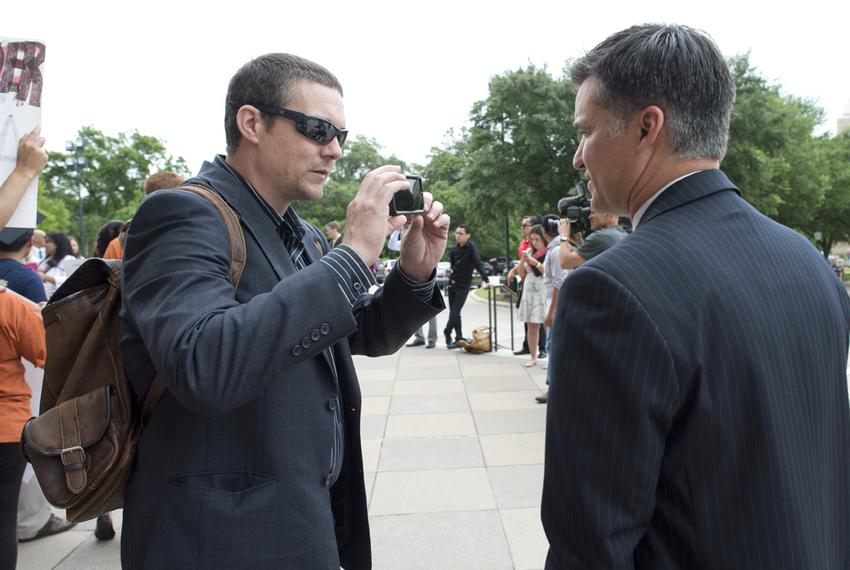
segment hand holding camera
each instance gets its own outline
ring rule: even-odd
[[[400,190],[395,193],[390,203],[390,216],[405,215],[418,215],[424,213],[424,199],[422,177],[417,175],[404,175],[410,185],[409,188]]]
[[[367,265],[374,264],[382,250],[387,236],[393,231],[402,227],[408,221],[404,215],[397,215],[388,217],[389,205],[397,192],[408,189],[409,185],[399,166],[384,165],[366,174],[356,195],[347,207],[346,218],[346,231],[343,243],[353,248]]]
[[[422,192],[423,210],[422,215],[413,215],[408,218],[409,222],[403,237],[399,261],[399,265],[406,275],[418,282],[425,282],[430,279],[438,262],[442,257],[445,251],[448,238],[450,219],[448,215],[443,212],[443,203],[434,200],[430,193]]]

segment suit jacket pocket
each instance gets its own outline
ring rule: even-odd
[[[273,476],[243,471],[218,471],[212,472],[185,474],[169,480],[170,484],[182,487],[227,493],[246,493],[276,483],[277,479]]]
[[[275,527],[283,509],[279,496],[278,480],[273,476],[242,471],[216,471],[184,474],[169,480],[163,503],[158,509],[154,537],[148,549],[146,568],[202,568],[206,570],[241,568],[274,569],[294,566],[280,563],[278,537],[273,538],[270,534],[281,529]]]

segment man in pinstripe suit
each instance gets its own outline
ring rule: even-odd
[[[553,382],[549,399],[542,518],[550,545],[546,568],[850,569],[850,417],[845,379],[850,321],[849,297],[820,255],[803,237],[763,216],[744,201],[740,192],[719,169],[726,145],[735,87],[724,59],[709,37],[687,27],[644,25],[617,32],[572,65],[572,80],[578,88],[575,115],[581,139],[573,164],[588,174],[594,209],[631,217],[635,232],[613,248],[573,271],[561,290],[552,345]]]

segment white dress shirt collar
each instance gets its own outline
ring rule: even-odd
[[[678,178],[673,180],[665,185],[653,195],[648,200],[644,202],[631,219],[632,231],[636,229],[640,221],[650,206],[664,191],[677,182],[700,171],[695,171],[686,174]]]

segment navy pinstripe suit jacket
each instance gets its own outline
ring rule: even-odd
[[[546,568],[850,569],[850,425],[846,373],[850,312],[848,294],[820,255],[802,236],[756,212],[720,170],[708,170],[693,175],[669,187],[650,207],[636,231],[618,245],[574,271],[561,289],[552,341],[553,380],[548,407],[542,519],[550,544]]]

